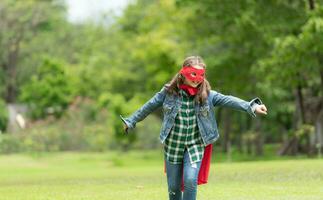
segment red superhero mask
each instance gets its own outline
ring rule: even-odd
[[[180,70],[180,74],[184,75],[183,76],[191,81],[195,81],[202,82],[204,79],[205,69],[198,69],[194,67],[189,66],[185,66]]]

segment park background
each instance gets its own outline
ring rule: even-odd
[[[158,139],[163,110],[158,109],[137,125],[136,129],[125,135],[119,115],[128,116],[139,108],[157,92],[178,72],[185,57],[192,55],[201,55],[207,64],[206,75],[213,89],[224,94],[236,96],[248,101],[258,96],[268,108],[268,114],[252,118],[249,114],[227,108],[217,107],[215,111],[219,127],[220,137],[214,147],[209,183],[199,187],[198,195],[199,199],[286,199],[323,200],[323,160],[321,155],[323,143],[323,0],[208,0],[198,1],[188,0],[78,1],[48,0],[44,1],[30,0],[23,1],[0,0],[0,199],[167,199],[166,177],[163,171],[163,151]],[[73,19],[71,8],[84,4],[89,12]]]

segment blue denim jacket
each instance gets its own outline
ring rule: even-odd
[[[207,100],[203,105],[196,104],[195,108],[195,112],[197,117],[197,121],[200,133],[202,138],[205,145],[210,144],[214,142],[219,138],[219,134],[216,121],[215,114],[214,110],[216,106],[223,106],[231,108],[249,113],[252,117],[256,117],[254,111],[257,104],[263,104],[259,98],[254,98],[249,102],[233,96],[229,95],[225,95],[215,91],[211,90]],[[137,122],[141,121],[148,115],[162,105],[163,109],[163,120],[159,139],[163,144],[175,122],[175,118],[181,105],[181,100],[179,96],[170,94],[166,91],[166,87],[165,86],[157,93],[139,109],[133,113],[130,117],[126,118],[121,117],[123,121],[127,125],[129,129],[135,128]]]

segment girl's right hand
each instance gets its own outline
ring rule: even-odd
[[[123,127],[126,134],[128,134],[128,127],[125,123],[123,126]]]
[[[121,119],[123,123],[123,128],[126,134],[128,134],[129,127],[128,127],[126,122],[124,118],[120,115],[119,116]]]

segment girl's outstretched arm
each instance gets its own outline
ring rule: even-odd
[[[242,111],[248,112],[252,117],[256,117],[256,113],[260,113],[259,110],[260,109],[264,111],[264,108],[262,107],[258,107],[259,105],[263,105],[261,100],[257,97],[248,102],[249,101],[246,101],[237,97],[229,95],[225,95],[220,93],[213,90],[211,90],[210,93],[212,104],[215,106],[222,106],[231,108]]]
[[[148,101],[140,108],[136,111],[129,117],[127,118],[123,118],[120,114],[120,116],[122,120],[126,125],[125,130],[127,131],[126,127],[127,128],[131,129],[135,128],[137,122],[141,121],[152,112],[162,105],[164,101],[166,94],[166,88],[165,86]]]

